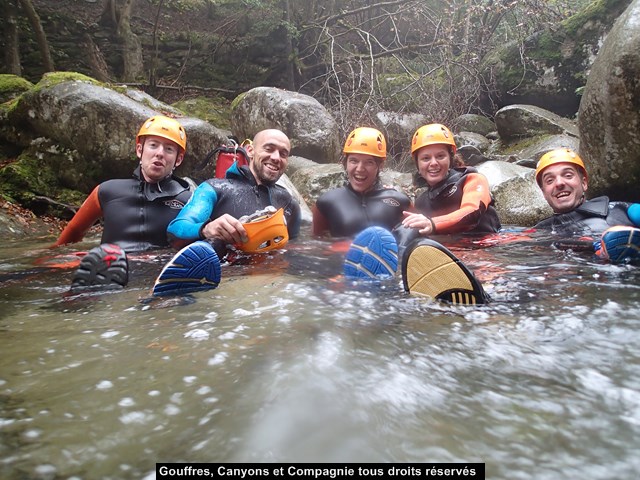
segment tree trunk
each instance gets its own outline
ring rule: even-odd
[[[20,60],[17,21],[15,7],[13,0],[0,0],[0,11],[4,12],[5,36],[5,57],[6,73],[12,74],[20,76],[22,72]]]
[[[292,35],[289,29],[292,23],[290,3],[289,0],[284,0],[283,8],[286,16],[286,20],[289,25],[286,31],[287,37],[286,46],[287,68],[287,73],[286,77],[287,83],[287,89],[294,91],[296,90],[295,81],[295,65],[294,48]]]
[[[112,26],[115,31],[116,36],[122,45],[122,58],[123,64],[122,81],[127,82],[132,82],[140,78],[143,72],[143,66],[142,45],[136,34],[132,31],[130,23],[133,0],[106,0],[101,19],[102,23]]]
[[[89,33],[85,33],[83,37],[83,46],[86,52],[88,64],[91,70],[92,77],[103,82],[108,82],[112,80],[112,76],[102,53],[99,48],[95,43]]]
[[[31,1],[32,0],[19,0],[31,25],[36,37],[36,39],[41,55],[45,72],[49,72],[54,71],[54,65],[47,39],[39,17]]]

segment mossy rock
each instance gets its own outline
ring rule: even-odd
[[[72,179],[64,177],[75,176],[81,176],[85,173],[85,168],[74,164],[75,160],[69,153],[51,144],[44,153],[31,149],[24,152],[14,161],[8,163],[0,169],[0,194],[5,200],[17,203],[38,213],[65,217],[69,217],[70,211],[65,205],[77,207],[84,201],[86,194],[64,186]]]
[[[0,103],[4,103],[12,100],[16,98],[26,91],[34,87],[32,83],[20,76],[8,74],[0,74]]]
[[[218,97],[214,98],[208,97],[198,97],[176,102],[172,106],[180,110],[186,114],[206,121],[219,128],[229,130],[231,127],[230,122],[231,108],[228,101]]]

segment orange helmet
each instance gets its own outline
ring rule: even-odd
[[[385,159],[387,150],[385,137],[380,131],[374,128],[366,127],[359,127],[352,131],[348,136],[344,146],[343,153],[347,155],[353,153],[363,154]]]
[[[445,126],[441,124],[429,124],[421,127],[414,133],[411,145],[411,151],[412,155],[421,148],[428,145],[441,144],[451,145],[454,156],[456,152],[456,146],[454,137],[450,130]]]
[[[162,137],[173,141],[181,147],[183,151],[186,151],[186,133],[183,126],[176,120],[162,115],[157,115],[146,120],[140,129],[136,137],[136,144],[140,143],[140,137],[151,135]]]
[[[588,181],[587,172],[583,160],[573,151],[567,148],[558,148],[548,152],[541,157],[537,164],[535,173],[536,181],[540,187],[541,183],[541,176],[544,169],[551,165],[559,163],[570,163],[575,165],[581,169],[584,176]]]
[[[289,236],[283,209],[281,208],[274,212],[274,207],[268,208],[263,211],[255,213],[259,215],[255,218],[251,218],[248,222],[243,224],[248,236],[247,242],[236,245],[238,249],[248,253],[260,253],[284,247],[288,242]]]

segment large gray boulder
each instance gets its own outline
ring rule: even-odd
[[[271,87],[257,87],[237,97],[232,104],[231,126],[234,133],[240,138],[251,138],[259,131],[270,128],[277,128],[286,133],[291,140],[292,154],[310,159],[320,163],[333,163],[339,160],[341,148],[337,123],[324,107],[312,97],[302,94]]]
[[[451,123],[455,131],[462,131],[471,132],[485,136],[485,137],[496,130],[495,122],[488,118],[477,114],[463,114],[458,117]]]
[[[519,104],[505,107],[499,110],[495,116],[495,122],[500,138],[506,143],[519,140],[525,137],[533,137],[541,135],[562,134],[578,137],[578,130],[574,123],[570,120],[545,109],[531,105],[523,105]]]
[[[427,116],[420,114],[411,113],[377,112],[375,119],[375,123],[374,127],[382,131],[385,135],[387,143],[387,165],[393,164],[397,170],[409,172],[414,171],[414,165],[410,155],[410,146],[413,135],[417,129],[423,125],[430,123]]]
[[[580,106],[578,123],[581,139],[580,154],[588,167],[590,195],[608,194],[615,199],[640,201],[640,0],[634,0],[616,23],[607,37],[592,67]]]
[[[57,153],[63,149],[68,159],[68,166],[76,170],[75,184],[64,184],[67,188],[85,190],[88,184],[95,184],[110,178],[128,178],[138,162],[135,156],[135,137],[144,120],[154,115],[173,111],[169,105],[165,107],[159,102],[137,101],[126,94],[90,81],[76,80],[49,83],[45,77],[37,86],[21,95],[16,106],[8,111],[2,125],[2,134],[4,140],[24,148],[33,147],[39,137],[47,140],[38,155],[46,165],[48,153]],[[187,153],[182,166],[178,167],[177,174],[200,180],[213,176],[213,171],[198,169],[209,152],[226,139],[224,133],[207,122],[195,118],[179,117],[187,133]]]
[[[554,213],[544,198],[540,190],[535,183],[533,170],[529,170],[526,175],[513,177],[497,185],[492,191],[499,217],[503,225],[515,225],[529,227],[534,225],[543,219],[550,216]]]

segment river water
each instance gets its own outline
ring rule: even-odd
[[[640,267],[607,265],[586,254],[554,249],[547,241],[503,242],[482,249],[477,242],[451,242],[451,248],[478,275],[493,298],[492,304],[476,307],[452,306],[404,294],[399,280],[370,284],[347,282],[340,276],[342,256],[329,242],[301,238],[286,251],[223,267],[223,279],[218,289],[179,298],[148,301],[149,287],[170,253],[162,252],[131,260],[132,280],[126,290],[71,296],[68,287],[73,270],[44,267],[40,264],[52,239],[4,244],[0,253],[0,477],[6,479],[115,479],[154,478],[155,462],[485,462],[487,479],[636,479],[640,470]],[[97,243],[94,238],[79,247],[87,249]]]

